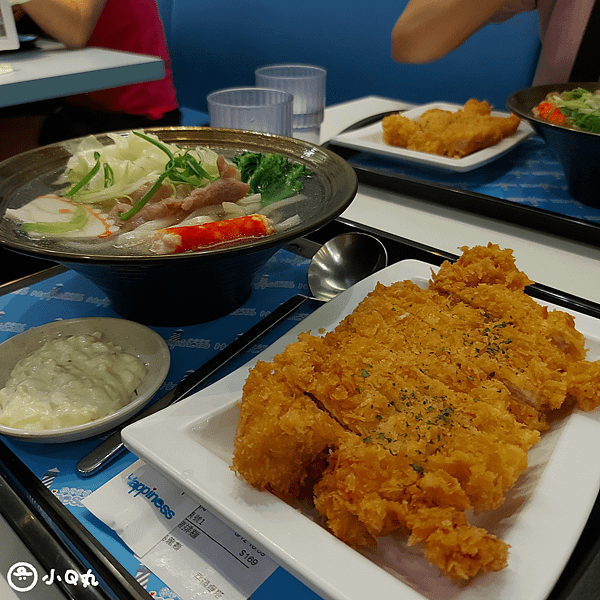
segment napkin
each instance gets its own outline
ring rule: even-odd
[[[197,507],[198,503],[167,481],[165,477],[149,467],[140,459],[82,501],[85,507],[119,535],[137,557],[142,557]]]

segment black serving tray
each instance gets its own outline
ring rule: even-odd
[[[435,265],[439,265],[446,260],[455,261],[459,256],[392,234],[388,233],[364,225],[360,225],[340,217],[306,238],[321,244],[337,235],[352,231],[369,233],[380,239],[386,247],[390,264],[401,260],[410,259],[420,260]],[[542,301],[550,303],[600,319],[600,304],[579,297],[564,291],[541,284],[536,283],[527,287],[528,294]]]
[[[388,160],[363,160],[370,154],[327,142],[324,146],[347,160],[356,172],[359,183],[457,209],[480,216],[487,217],[565,238],[600,248],[600,223],[504,199],[438,182],[427,178],[426,171],[414,168],[415,175],[407,174],[403,168],[397,172]],[[521,151],[517,147],[501,160],[509,161]]]

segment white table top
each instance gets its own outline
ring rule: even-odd
[[[459,248],[463,246],[483,245],[492,242],[513,250],[519,268],[535,281],[600,304],[600,248],[506,222],[399,194],[361,185],[356,198],[342,216],[349,220],[372,227],[454,254],[460,254]],[[403,109],[412,106],[400,101],[372,96],[333,106],[327,109],[321,131],[321,143],[340,133],[345,127],[366,117],[390,109]]]
[[[0,65],[12,66],[12,71],[0,74],[0,107],[9,106],[103,89],[145,81],[161,79],[165,74],[163,61],[156,57],[91,47],[76,49],[68,49],[58,43],[43,40],[36,42],[37,47],[31,50],[24,50],[0,53]]]

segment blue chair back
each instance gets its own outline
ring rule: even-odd
[[[380,0],[376,6],[357,0],[336,1],[306,0],[301,5],[273,0],[254,2],[231,0],[225,3],[215,0],[158,0],[165,27],[173,64],[175,82],[181,105],[201,111],[207,111],[206,95],[217,89],[241,85],[254,85],[254,69],[260,65],[287,62],[295,62],[319,65],[327,69],[327,105],[333,104],[369,95],[376,95],[421,103],[436,101],[464,102],[470,98],[486,99],[497,108],[504,109],[507,98],[512,92],[530,86],[540,47],[536,12],[522,14],[501,25],[490,25],[473,36],[461,47],[439,61],[425,65],[400,65],[391,60],[390,49],[391,28],[408,0]]]

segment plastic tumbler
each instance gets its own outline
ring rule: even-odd
[[[280,64],[261,67],[255,70],[255,84],[262,88],[269,88],[281,90],[292,94],[294,98],[293,107],[292,130],[292,136],[310,141],[314,143],[319,143],[320,127],[323,120],[326,98],[326,70],[317,66],[298,64]]]
[[[286,92],[274,89],[263,89],[256,87],[238,87],[225,89],[213,92],[207,96],[210,123],[211,127],[238,129],[275,134],[289,137],[292,133],[292,118],[293,96]]]

